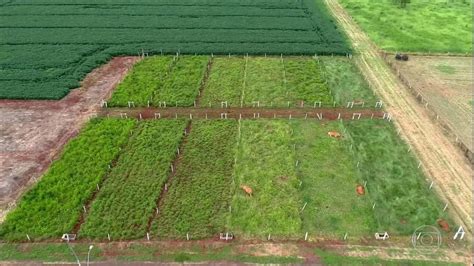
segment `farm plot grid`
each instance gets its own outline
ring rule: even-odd
[[[267,108],[334,107],[347,106],[347,102],[354,102],[356,107],[374,107],[377,100],[367,83],[349,58],[345,57],[332,57],[320,56],[316,57],[302,56],[283,57],[215,56],[155,56],[146,58],[135,66],[123,82],[119,85],[111,98],[107,103],[108,107],[187,107],[226,108],[235,107],[239,108],[254,107]]]
[[[322,1],[304,0],[277,0],[241,1],[237,0],[221,1],[214,0],[202,2],[187,0],[172,1],[168,0],[111,1],[105,0],[96,1],[86,0],[72,2],[57,0],[13,0],[0,4],[0,69],[0,98],[25,99],[61,99],[73,88],[79,87],[79,82],[87,73],[113,56],[122,55],[135,55],[140,53],[157,54],[212,54],[340,54],[349,54],[351,50],[343,34],[337,29],[336,25]]]
[[[0,227],[0,237],[7,241],[55,239],[68,232],[77,232],[80,238],[123,240],[150,237],[154,239],[194,239],[213,238],[223,232],[232,232],[241,239],[301,239],[307,232],[311,238],[320,237],[338,239],[347,234],[354,239],[372,237],[375,231],[388,231],[391,235],[408,236],[420,225],[441,225],[442,232],[449,232],[455,226],[444,211],[443,206],[426,181],[413,156],[387,120],[324,121],[296,119],[191,120],[169,119],[137,121],[132,119],[94,119],[80,135],[69,144],[62,156],[36,186],[26,194]]]

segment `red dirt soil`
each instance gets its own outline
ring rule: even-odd
[[[53,160],[57,158],[58,154],[69,139],[77,135],[82,126],[99,111],[101,100],[109,97],[113,89],[123,78],[127,72],[139,58],[135,57],[118,57],[113,59],[108,63],[90,73],[82,83],[82,87],[74,90],[66,97],[59,101],[46,101],[0,100],[0,130],[1,134],[0,143],[0,175],[0,222],[8,210],[14,206],[16,200],[26,188],[31,186],[44,172]]]

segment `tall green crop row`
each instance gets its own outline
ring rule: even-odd
[[[228,106],[235,107],[240,106],[244,83],[245,59],[241,57],[233,57],[229,58],[217,57],[213,59],[211,72],[202,96],[200,102],[201,106],[221,106],[221,102],[227,102]]]
[[[171,170],[170,168],[186,126],[186,120],[158,120],[154,121],[141,122],[124,150],[121,154],[116,165],[106,179],[96,199],[93,203],[79,234],[87,237],[105,239],[109,236],[114,239],[129,239],[145,237],[148,223],[156,208],[156,202]]]
[[[312,104],[315,102],[320,102],[326,105],[330,105],[334,102],[330,91],[324,80],[322,71],[317,61],[311,58],[295,58],[293,59],[285,59],[284,61],[286,86],[289,93],[288,100],[294,103],[302,102]]]
[[[301,226],[301,220],[299,210],[301,203],[298,193],[298,180],[296,172],[296,156],[291,142],[292,130],[287,121],[279,120],[242,120],[241,125],[241,136],[235,169],[235,191],[232,201],[232,212],[228,222],[230,230],[243,238],[258,237],[265,237],[270,234],[276,237],[293,237],[300,234]],[[248,186],[253,190],[252,197],[246,194],[240,186]]]
[[[38,184],[25,194],[14,211],[7,215],[5,222],[0,226],[0,238],[10,240],[26,240],[27,233],[31,239],[58,238],[64,233],[69,233],[74,226],[83,210],[83,206],[90,197],[106,173],[109,165],[118,154],[121,146],[126,143],[131,129],[136,123],[132,120],[102,119],[93,119],[86,127],[79,136],[67,144],[59,160],[54,162],[51,167]]]
[[[257,101],[260,106],[280,105],[286,103],[289,93],[284,81],[284,67],[281,59],[273,57],[269,58],[257,57],[251,57],[246,64],[246,72],[245,87],[243,92],[244,98],[244,105],[249,106],[255,105]]]
[[[134,102],[134,106],[147,106],[152,100],[153,96],[160,87],[163,86],[165,79],[168,77],[173,58],[168,56],[162,56],[156,57],[147,58],[135,65],[130,73],[126,77],[123,82],[119,84],[111,98],[108,102],[108,106],[128,106],[129,101]]]
[[[177,58],[170,75],[164,81],[162,86],[160,86],[154,95],[153,100],[153,105],[159,105],[159,102],[165,102],[170,106],[193,106],[195,100],[198,95],[202,80],[207,67],[209,57],[205,56],[182,56]]]
[[[225,230],[225,219],[231,197],[232,185],[232,173],[234,162],[235,148],[237,132],[237,123],[233,120],[210,121],[206,120],[192,122],[192,129],[183,150],[183,157],[178,165],[176,174],[173,178],[170,188],[164,199],[163,205],[157,218],[152,225],[153,233],[164,238],[186,238],[187,233],[192,238],[199,238],[210,237]]]
[[[429,189],[429,185],[425,180],[423,173],[418,167],[417,161],[407,146],[397,135],[392,125],[384,120],[360,120],[362,121],[344,123],[354,144],[354,155],[360,162],[360,169],[363,177],[367,182],[367,189],[372,201],[376,204],[375,215],[378,225],[378,230],[386,231],[401,234],[412,234],[417,227],[424,225],[435,225],[438,218],[448,219],[447,214],[442,211],[443,206],[433,191]]]

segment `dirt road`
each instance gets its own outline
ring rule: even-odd
[[[326,0],[327,4],[351,40],[357,53],[355,61],[375,91],[385,101],[387,111],[393,115],[396,127],[400,129],[404,138],[413,148],[423,165],[424,170],[429,178],[435,182],[435,188],[441,196],[442,200],[448,203],[448,208],[455,220],[472,234],[472,191],[471,166],[459,149],[443,134],[441,129],[430,118],[424,107],[418,104],[416,100],[396,77],[389,67],[383,61],[377,48],[368,37],[356,24],[349,15],[336,0]]]
[[[66,97],[59,101],[34,101],[0,100],[0,217],[1,222],[9,208],[13,207],[15,201],[19,195],[39,178],[62,149],[69,139],[76,135],[87,120],[100,109],[101,100],[107,98],[115,86],[124,76],[126,72],[138,59],[134,57],[118,57],[89,74],[84,81],[81,88],[75,89]]]
[[[116,117],[132,117],[140,119],[175,118],[208,119],[222,119],[228,118],[239,119],[268,118],[285,118],[287,119],[296,118],[326,120],[332,120],[341,119],[346,120],[369,119],[384,119],[385,112],[381,109],[359,108],[301,108],[297,109],[267,108],[181,108],[105,108],[100,111],[99,116]]]

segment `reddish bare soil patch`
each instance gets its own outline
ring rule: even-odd
[[[0,195],[0,221],[2,220],[7,210],[14,206],[14,202],[27,187],[35,183],[48,167],[58,156],[63,147],[71,138],[75,136],[90,117],[96,115],[99,109],[101,101],[109,96],[114,88],[122,79],[126,73],[139,58],[133,57],[118,57],[89,74],[83,82],[83,87],[74,90],[66,97],[59,101],[36,101],[0,100],[0,130],[1,134],[0,143]]]
[[[365,188],[361,185],[357,185],[356,190],[357,194],[360,195],[365,195]]]

